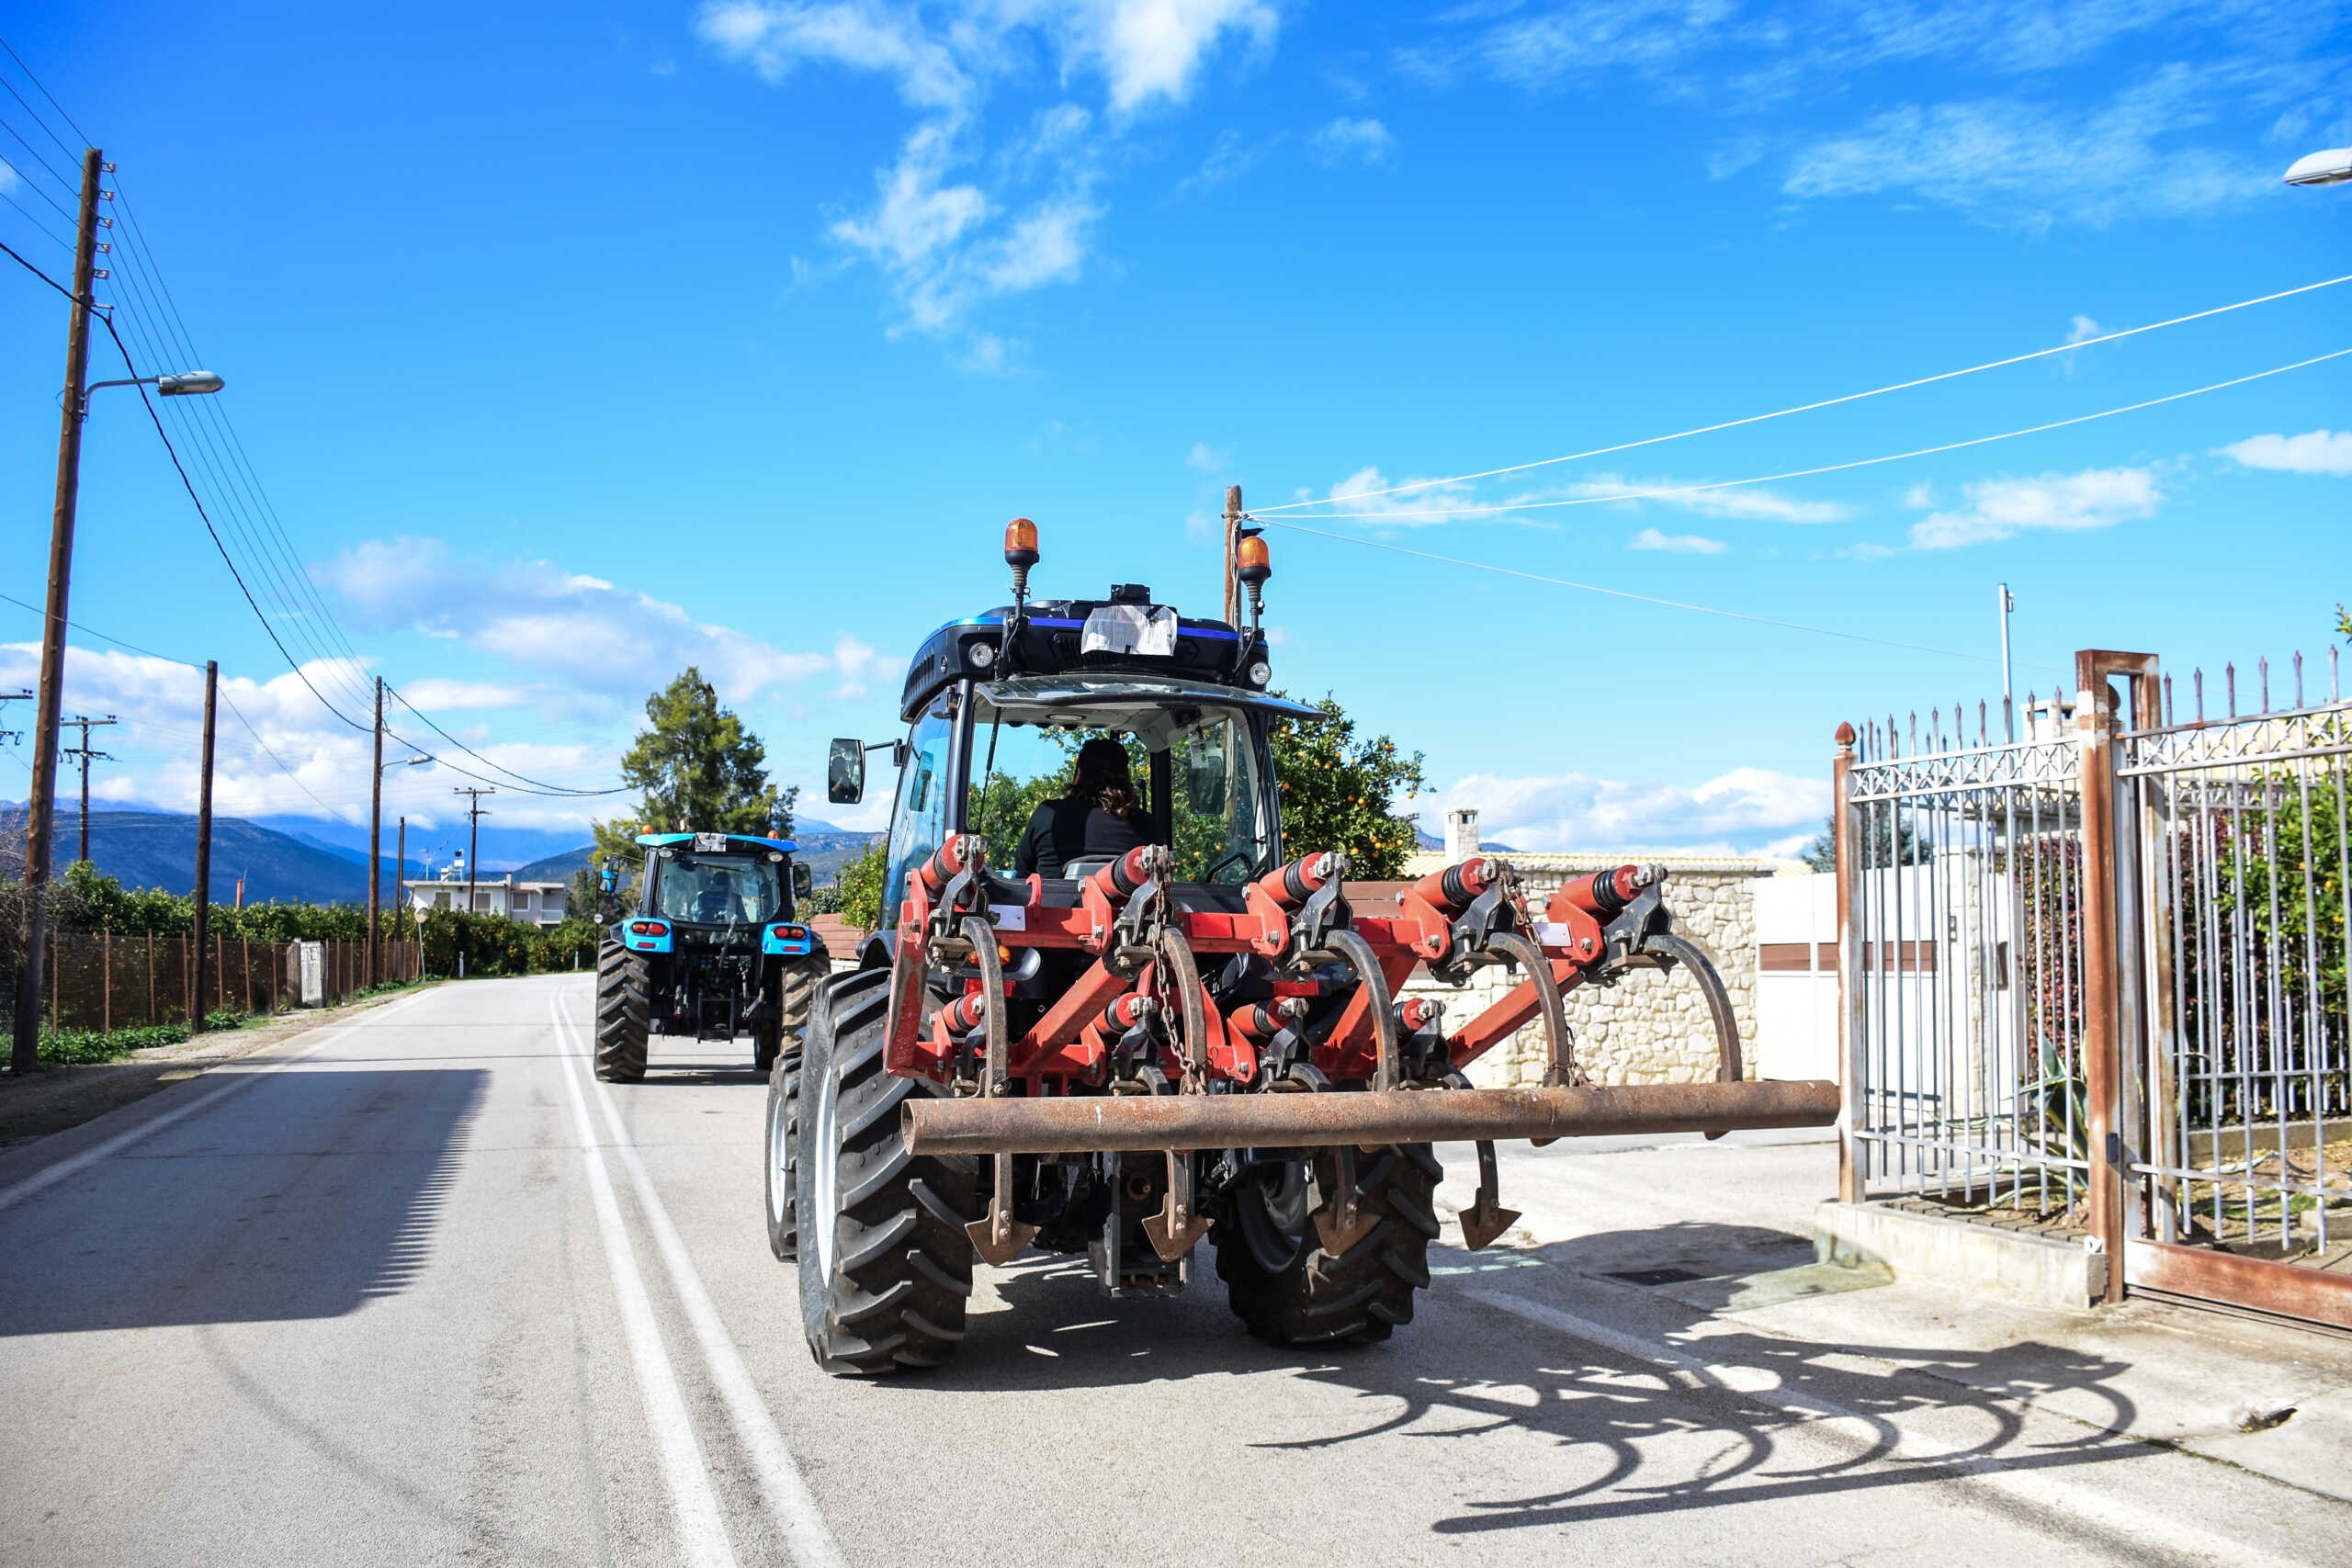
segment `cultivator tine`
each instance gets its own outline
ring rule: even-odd
[[[1165,1262],[1174,1262],[1187,1255],[1206,1232],[1208,1223],[1194,1211],[1193,1171],[1190,1154],[1169,1153],[1169,1190],[1163,1212],[1143,1220],[1143,1227],[1158,1256]]]
[[[1354,970],[1364,991],[1374,1032],[1375,1062],[1374,1087],[1378,1091],[1396,1088],[1399,1081],[1399,1044],[1395,1007],[1385,976],[1370,943],[1351,930],[1329,932],[1325,940],[1326,950],[1342,958]]]
[[[1480,1181],[1473,1205],[1459,1215],[1466,1250],[1475,1251],[1484,1248],[1521,1219],[1521,1212],[1501,1207],[1498,1198],[1498,1161],[1493,1141],[1484,1139],[1476,1144]]]
[[[960,924],[961,934],[972,947],[972,961],[980,973],[986,1045],[981,1089],[983,1098],[998,1098],[1009,1092],[1007,1036],[1004,1016],[1006,997],[994,930],[986,919],[967,916]],[[1001,1151],[992,1157],[992,1190],[987,1216],[965,1226],[978,1257],[992,1267],[1002,1267],[1025,1249],[1038,1227],[1013,1220],[1011,1208],[1013,1181],[1013,1156]]]
[[[1333,1147],[1335,1175],[1334,1190],[1313,1216],[1318,1242],[1325,1253],[1338,1257],[1353,1247],[1368,1235],[1378,1221],[1360,1204],[1356,1146],[1342,1144]]]
[[[1207,1024],[1197,968],[1182,932],[1172,927],[1162,930],[1153,945],[1168,1017],[1181,1033],[1179,1053],[1182,1066],[1178,1092],[1198,1096],[1206,1092],[1208,1077]],[[1194,1198],[1194,1172],[1192,1154],[1168,1151],[1169,1183],[1163,1210],[1142,1223],[1148,1238],[1162,1261],[1173,1263],[1190,1252],[1206,1232],[1208,1223],[1197,1213]]]

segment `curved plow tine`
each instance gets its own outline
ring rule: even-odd
[[[986,919],[969,915],[961,920],[958,931],[972,947],[972,961],[981,975],[986,1046],[982,1089],[983,1098],[999,1098],[1010,1092],[1008,1046],[1005,1019],[1006,993],[994,930]],[[987,1216],[966,1226],[978,1256],[992,1266],[1002,1267],[1025,1249],[1038,1227],[1014,1221],[1012,1214],[1012,1154],[1000,1151],[992,1159],[993,1188]]]
[[[1174,1001],[1182,1066],[1179,1093],[1196,1095],[1206,1094],[1209,1070],[1206,1017],[1196,964],[1182,932],[1172,926],[1161,929],[1153,955],[1163,991]],[[1190,1153],[1167,1152],[1169,1180],[1164,1210],[1142,1222],[1146,1235],[1160,1259],[1172,1263],[1190,1252],[1207,1230],[1207,1221],[1198,1213],[1194,1194],[1193,1164]]]
[[[1706,1002],[1716,1033],[1718,1052],[1718,1082],[1740,1082],[1745,1073],[1737,1022],[1727,989],[1706,952],[1691,941],[1672,932],[1654,932],[1645,939],[1641,951],[1662,968],[1685,970],[1696,981]],[[1709,1131],[1703,1135],[1710,1141],[1723,1137],[1723,1131]]]
[[[1476,1145],[1480,1180],[1474,1204],[1458,1215],[1466,1250],[1477,1251],[1489,1244],[1521,1219],[1521,1212],[1504,1208],[1499,1203],[1497,1157],[1493,1140],[1481,1140]]]
[[[1365,939],[1352,931],[1341,930],[1328,933],[1325,949],[1346,962],[1356,974],[1362,992],[1360,999],[1372,1022],[1374,1033],[1375,1063],[1374,1088],[1378,1092],[1398,1087],[1400,1049],[1394,999],[1374,950]],[[1378,1222],[1361,1203],[1356,1147],[1345,1145],[1334,1148],[1334,1189],[1312,1217],[1322,1250],[1334,1255],[1345,1253],[1366,1237]]]

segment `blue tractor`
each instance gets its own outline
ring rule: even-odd
[[[656,1033],[726,1043],[750,1032],[755,1069],[771,1074],[782,1058],[797,1054],[816,987],[831,968],[822,939],[795,918],[795,898],[809,895],[813,877],[789,840],[740,834],[682,831],[638,833],[634,840],[643,855],[635,907],[610,924],[599,954],[595,1071],[606,1082],[639,1082],[647,1071],[649,1038]],[[616,886],[621,867],[608,860],[600,879],[607,894]]]

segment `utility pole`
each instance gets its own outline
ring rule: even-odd
[[[380,888],[380,815],[383,773],[383,734],[384,681],[379,675],[375,682],[374,755],[371,780],[370,836],[368,861],[368,944],[365,966],[365,985],[371,987],[378,983],[377,964]]]
[[[2014,609],[2014,598],[2005,581],[1997,586],[1997,602],[1999,610],[2001,632],[2000,636],[2004,701],[2005,737],[2007,743],[2015,743],[2015,718],[2012,695],[2012,671],[2010,640],[2010,615]]]
[[[115,725],[118,721],[115,716],[109,715],[100,720],[83,716],[60,720],[62,726],[77,726],[82,731],[80,747],[62,749],[62,755],[76,758],[79,761],[80,784],[78,860],[85,863],[90,861],[89,812],[89,767],[92,761],[112,761],[111,755],[92,750],[89,744],[89,732],[92,728]]]
[[[1241,487],[1235,485],[1227,487],[1224,521],[1223,618],[1227,626],[1239,626],[1239,587],[1236,572],[1236,560],[1242,508]]]
[[[401,941],[401,915],[408,902],[405,891],[405,816],[399,817],[395,882],[400,893],[394,905],[393,922],[393,937],[396,942]],[[405,954],[403,951],[400,976],[403,980],[407,979]]]
[[[207,660],[193,902],[194,999],[187,1023],[192,1035],[204,1029],[209,962],[208,940],[212,795],[217,687],[217,660]]]
[[[476,899],[476,879],[478,875],[478,828],[480,816],[487,814],[479,805],[481,795],[497,793],[494,787],[470,786],[452,789],[454,793],[470,796],[469,813],[470,823],[468,858],[467,908],[469,914],[474,910]]]
[[[20,1078],[37,1070],[42,977],[48,934],[46,899],[51,873],[54,784],[83,417],[86,390],[89,320],[98,218],[99,180],[105,167],[100,149],[88,148],[84,156],[56,485],[28,812],[28,836],[21,888],[25,904],[24,945],[14,1008],[12,1069]]]
[[[30,689],[13,692],[0,693],[0,717],[5,717],[5,705],[14,701],[33,699],[34,693]],[[0,728],[0,744],[22,739],[25,732]]]

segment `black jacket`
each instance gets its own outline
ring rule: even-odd
[[[1150,841],[1145,831],[1148,820],[1139,812],[1123,818],[1087,802],[1065,798],[1045,802],[1037,807],[1014,851],[1013,874],[1023,877],[1035,873],[1059,878],[1069,863],[1082,858],[1119,855]]]

